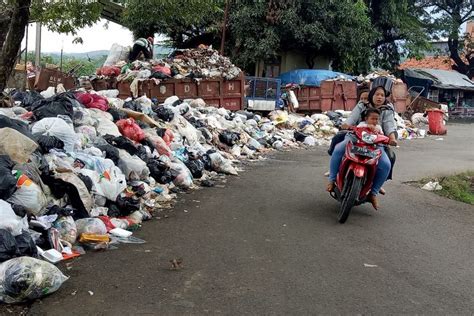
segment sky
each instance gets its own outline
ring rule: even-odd
[[[102,19],[91,27],[89,27],[78,30],[76,35],[66,35],[49,31],[46,27],[42,27],[42,45],[41,52],[60,52],[62,45],[65,53],[80,53],[98,50],[109,50],[113,43],[117,43],[126,46],[132,45],[133,39],[132,32],[125,28],[113,22],[109,22],[107,30],[104,25],[107,21]],[[28,30],[28,51],[33,51],[35,48],[36,24],[30,24]],[[82,37],[83,41],[83,44],[73,44],[72,41],[77,37]],[[25,46],[26,41],[24,37],[22,48],[26,47]]]

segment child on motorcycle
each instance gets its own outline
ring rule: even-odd
[[[363,121],[358,124],[357,127],[366,127],[370,128],[373,132],[379,134],[383,134],[383,132],[382,127],[378,124],[380,115],[380,110],[373,108],[368,108],[363,115]]]

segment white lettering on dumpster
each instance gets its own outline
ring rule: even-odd
[[[190,86],[188,85],[184,85],[184,92],[186,93],[190,92]]]
[[[229,91],[233,91],[234,89],[234,83],[228,83],[228,89]]]

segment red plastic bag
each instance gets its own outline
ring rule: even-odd
[[[78,93],[75,95],[77,100],[81,103],[87,108],[92,108],[99,109],[103,111],[107,111],[109,108],[108,101],[106,98],[96,94],[82,93]]]
[[[171,69],[168,67],[160,65],[157,65],[153,67],[153,70],[156,72],[160,72],[168,76],[171,76]]]
[[[156,135],[148,134],[148,140],[150,140],[153,144],[156,149],[160,155],[165,155],[169,157],[173,156],[172,155],[172,152],[168,145],[166,143],[160,136]]]
[[[116,122],[116,124],[119,130],[122,134],[124,136],[128,138],[137,142],[141,142],[144,138],[145,140],[145,135],[142,129],[136,124],[134,119],[133,118],[129,118],[127,119],[122,119]]]
[[[120,75],[121,70],[119,67],[111,66],[104,66],[97,70],[97,75],[101,75],[105,76],[112,77]]]
[[[107,231],[108,232],[113,229],[116,228],[111,221],[109,216],[99,216],[98,218],[103,221],[106,227]]]

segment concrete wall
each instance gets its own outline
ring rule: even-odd
[[[284,52],[280,55],[281,59],[280,68],[280,74],[289,71],[297,69],[309,69],[306,63],[304,54],[297,52],[290,51],[292,52]],[[313,69],[324,69],[331,70],[331,62],[329,58],[317,56],[315,60],[315,64]],[[261,77],[263,75],[265,64],[262,60],[256,63],[255,76]]]

